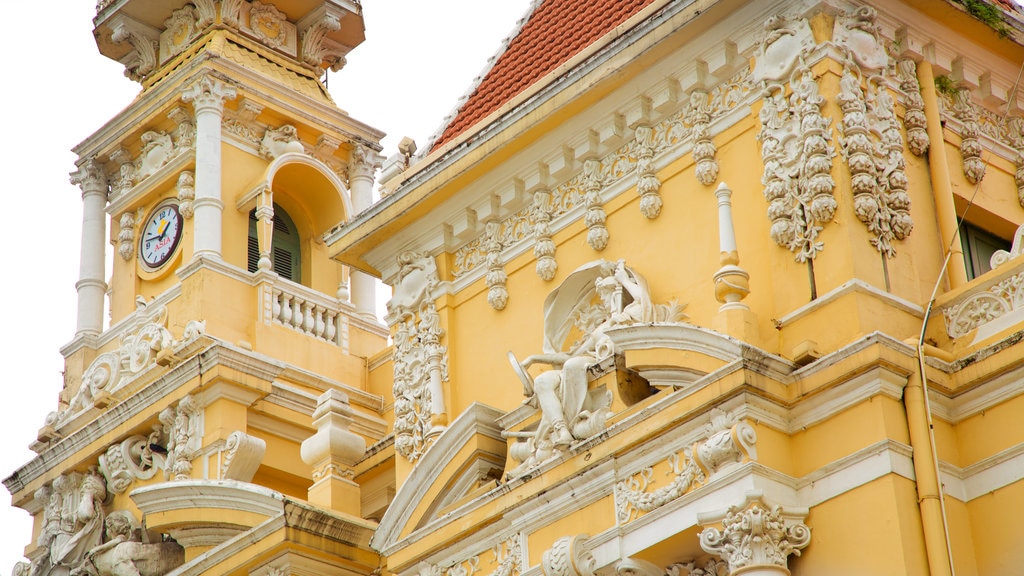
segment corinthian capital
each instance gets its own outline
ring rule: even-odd
[[[350,179],[367,178],[373,178],[374,173],[380,165],[379,157],[376,153],[361,144],[353,143],[350,154],[350,158],[348,166],[348,175]]]
[[[703,525],[721,522],[721,528],[713,527],[705,528],[700,534],[700,545],[706,552],[720,556],[729,566],[730,573],[755,567],[763,569],[778,569],[779,574],[789,574],[787,564],[789,554],[800,555],[800,550],[810,543],[810,529],[801,521],[808,514],[806,509],[784,511],[781,506],[768,506],[759,492],[749,492],[743,503],[729,507],[724,514],[699,515],[698,521]]]
[[[94,158],[88,158],[78,165],[78,169],[74,172],[70,173],[70,181],[72,185],[78,186],[82,189],[83,195],[90,193],[102,192],[105,196],[108,182],[106,175],[100,163]]]
[[[182,93],[182,99],[187,102],[192,102],[194,108],[197,113],[204,110],[212,109],[219,113],[223,112],[223,104],[225,100],[232,100],[238,95],[235,87],[206,74]]]

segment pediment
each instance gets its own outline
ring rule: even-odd
[[[459,415],[438,437],[417,461],[385,513],[371,542],[371,547],[386,554],[400,539],[404,539],[447,513],[458,503],[487,484],[500,477],[504,470],[507,448],[498,419],[504,412],[475,402]]]

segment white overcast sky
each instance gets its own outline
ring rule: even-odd
[[[69,151],[131,102],[139,87],[123,77],[123,67],[99,54],[92,37],[93,0],[61,0],[57,3],[5,2],[6,29],[0,36],[0,68],[5,135],[0,138],[0,164],[5,184],[0,194],[6,215],[0,228],[2,327],[0,362],[4,366],[0,410],[0,478],[5,478],[35,455],[28,448],[47,413],[55,408],[64,368],[59,350],[74,334],[81,221],[81,195],[67,180],[77,158]],[[384,155],[394,154],[399,139],[408,134],[422,147],[531,4],[529,0],[363,0],[367,40],[349,54],[346,68],[330,76],[329,84],[337,104],[354,117],[386,132]],[[10,506],[7,490],[0,490],[0,576],[8,575],[32,536],[28,513]]]

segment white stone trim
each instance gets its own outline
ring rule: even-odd
[[[1024,479],[1024,443],[1019,443],[996,454],[978,461],[968,466],[961,468],[945,462],[940,462],[940,476],[945,493],[963,502],[969,502]]]
[[[958,395],[951,397],[932,388],[928,388],[931,409],[934,416],[955,425],[966,419],[982,413],[991,408],[1024,394],[1024,366],[1020,366],[999,375]]]
[[[924,309],[920,306],[869,284],[859,279],[851,279],[840,286],[778,319],[775,326],[781,329],[794,322],[817,311],[844,296],[851,294],[862,294],[874,297],[895,308],[918,318],[924,318]]]

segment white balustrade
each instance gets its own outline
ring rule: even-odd
[[[272,322],[321,340],[340,345],[341,325],[344,305],[339,301],[295,283],[276,278],[270,290],[262,292],[271,298],[270,306]]]

